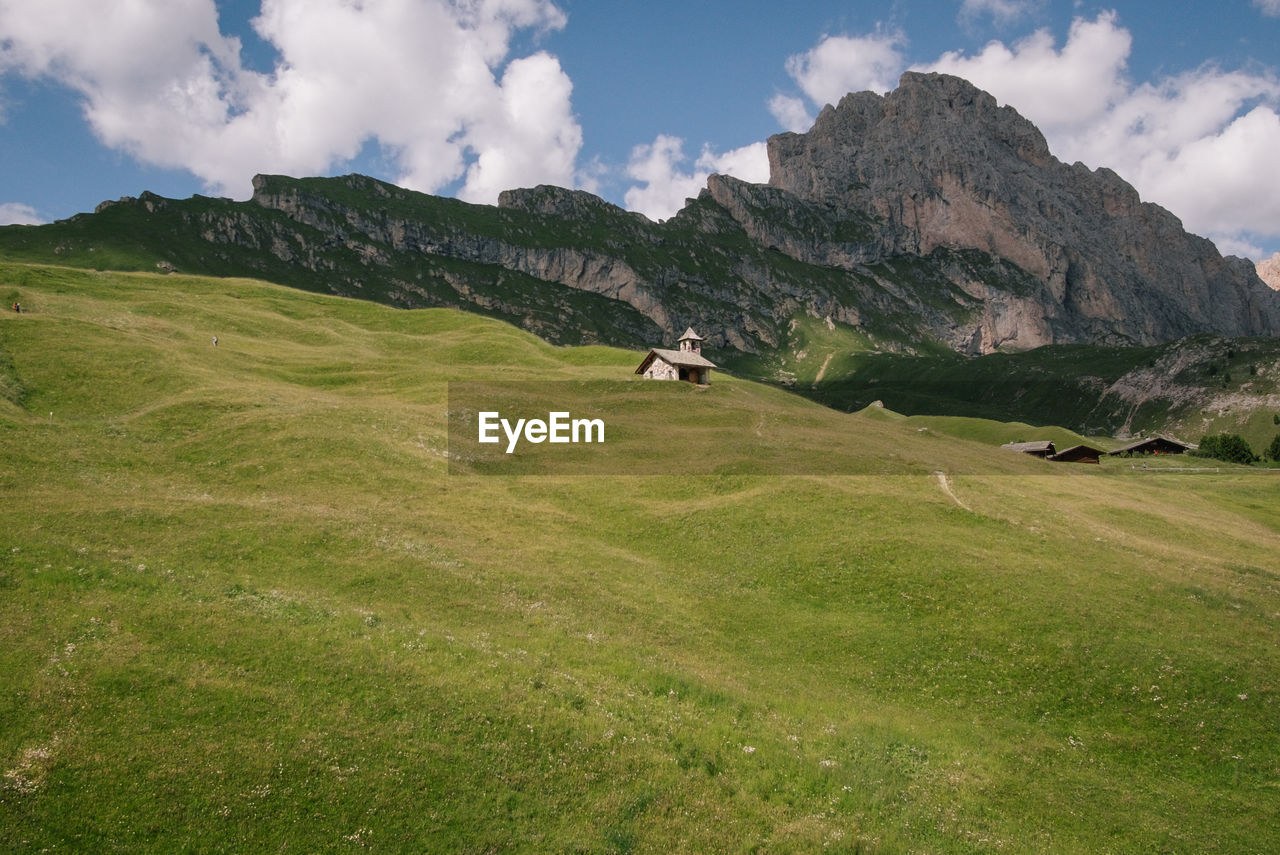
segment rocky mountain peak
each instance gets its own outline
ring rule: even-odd
[[[869,92],[850,93],[834,107],[826,105],[807,134],[779,134],[768,141],[772,185],[809,200],[836,205],[864,205],[867,190],[878,173],[874,160],[892,168],[898,178],[911,178],[911,189],[936,189],[943,176],[958,175],[973,183],[985,180],[998,190],[1000,174],[1021,163],[1021,170],[1042,169],[1054,162],[1041,131],[1010,107],[1000,107],[992,96],[957,76],[908,72],[902,75],[898,88],[884,96]]]
[[[1041,132],[1017,112],[958,76],[907,72],[890,94],[854,93],[822,111],[809,132],[779,134],[768,141],[772,187],[828,208],[866,212],[878,220],[877,242],[882,255],[927,255],[936,249],[977,250],[1016,265],[1043,285],[1041,316],[1032,335],[1014,337],[1021,347],[1070,340],[1152,344],[1210,329],[1237,336],[1280,333],[1280,302],[1243,259],[1224,259],[1208,240],[1186,233],[1178,219],[1159,206],[1142,202],[1134,188],[1109,169],[1064,164],[1052,155]]]

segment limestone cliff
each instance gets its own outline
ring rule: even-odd
[[[866,329],[889,349],[931,340],[968,355],[1062,343],[1152,344],[1204,332],[1234,336],[1280,333],[1280,299],[1243,259],[1223,258],[1210,242],[1185,232],[1173,214],[1140,200],[1133,188],[1109,170],[1060,163],[1034,125],[962,79],[943,75],[907,73],[892,94],[856,93],[823,110],[809,133],[776,135],[768,143],[772,180],[765,186],[713,175],[701,195],[668,223],[655,224],[586,193],[547,186],[503,192],[497,210],[454,203],[425,214],[405,191],[355,176],[340,180],[381,204],[336,202],[326,186],[260,178],[253,202],[325,231],[337,216],[374,262],[389,253],[421,258],[446,258],[495,267],[624,303],[670,336],[694,321],[720,346],[753,353],[776,347],[792,317],[807,315]]]
[[[973,292],[1008,330],[981,329],[983,340],[1006,340],[1020,346],[1069,341],[1150,344],[1209,330],[1228,335],[1270,335],[1280,332],[1280,304],[1244,259],[1223,258],[1209,241],[1185,232],[1177,218],[1158,206],[1142,202],[1135,190],[1112,171],[1065,164],[1053,157],[1039,131],[1019,114],[959,77],[908,72],[890,94],[853,93],[823,110],[808,133],[775,135],[768,143],[772,187],[829,210],[865,212],[877,220],[874,236],[860,246],[861,255],[925,255],[938,248],[978,250],[1017,266],[1038,283],[1031,293],[999,295],[990,283],[977,283]],[[835,261],[846,247],[801,247],[798,257]],[[995,303],[1001,302],[1022,317],[1011,320]]]
[[[1262,281],[1274,290],[1280,291],[1280,253],[1275,253],[1273,256],[1260,262],[1256,265],[1257,274]]]

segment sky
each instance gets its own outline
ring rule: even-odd
[[[363,173],[412,189],[492,205],[501,190],[545,183],[584,189],[657,220],[672,216],[716,171],[759,183],[768,180],[765,140],[774,133],[807,130],[822,107],[855,90],[890,91],[904,70],[930,70],[962,75],[1037,124],[1058,159],[1112,169],[1225,252],[1259,260],[1280,251],[1280,0],[1094,3],[1087,0],[772,0],[0,0],[0,223],[43,223],[93,209],[101,201],[148,191],[179,199],[196,193],[246,199],[257,172],[306,176]]]

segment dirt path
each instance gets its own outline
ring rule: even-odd
[[[940,489],[953,501],[961,508],[972,513],[972,509],[956,496],[952,489],[948,478],[945,472],[939,470],[934,473],[937,478]]]
[[[834,351],[827,355],[816,376],[813,385],[815,386],[822,381],[828,366],[831,360],[834,355]]]

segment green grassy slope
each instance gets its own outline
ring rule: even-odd
[[[7,851],[811,852],[1272,851],[1280,847],[1275,746],[1280,485],[1271,473],[1176,475],[1041,463],[881,414],[841,414],[771,389],[720,375],[701,400],[718,426],[746,425],[778,455],[828,447],[854,475],[492,476],[449,474],[445,452],[447,381],[565,378],[628,381],[638,354],[602,348],[558,349],[497,322],[445,310],[401,311],[239,280],[109,274],[5,264],[0,277],[31,312],[0,317],[0,845]],[[673,418],[690,406],[689,388],[676,386],[652,418]]]
[[[1120,447],[1122,443],[1110,437],[1087,437],[1058,426],[1035,426],[1020,422],[1003,422],[985,419],[957,416],[905,416],[883,408],[870,407],[862,412],[865,416],[891,422],[913,428],[918,432],[936,433],[994,446],[1003,445],[1007,443],[1052,440],[1058,449],[1065,449],[1078,444],[1084,444],[1106,451]]]
[[[1278,431],[1273,418],[1280,414],[1280,339],[1226,339],[1202,335],[1153,347],[1120,348],[1085,345],[1055,345],[1022,352],[999,352],[971,358],[940,351],[914,355],[878,351],[854,330],[836,325],[827,330],[820,322],[800,320],[777,352],[757,357],[735,357],[731,363],[744,374],[788,387],[840,410],[859,410],[878,400],[893,411],[914,415],[957,416],[995,421],[1067,426],[1086,435],[1154,434],[1171,433],[1193,443],[1206,433],[1231,432],[1243,434],[1256,448],[1264,448]]]

